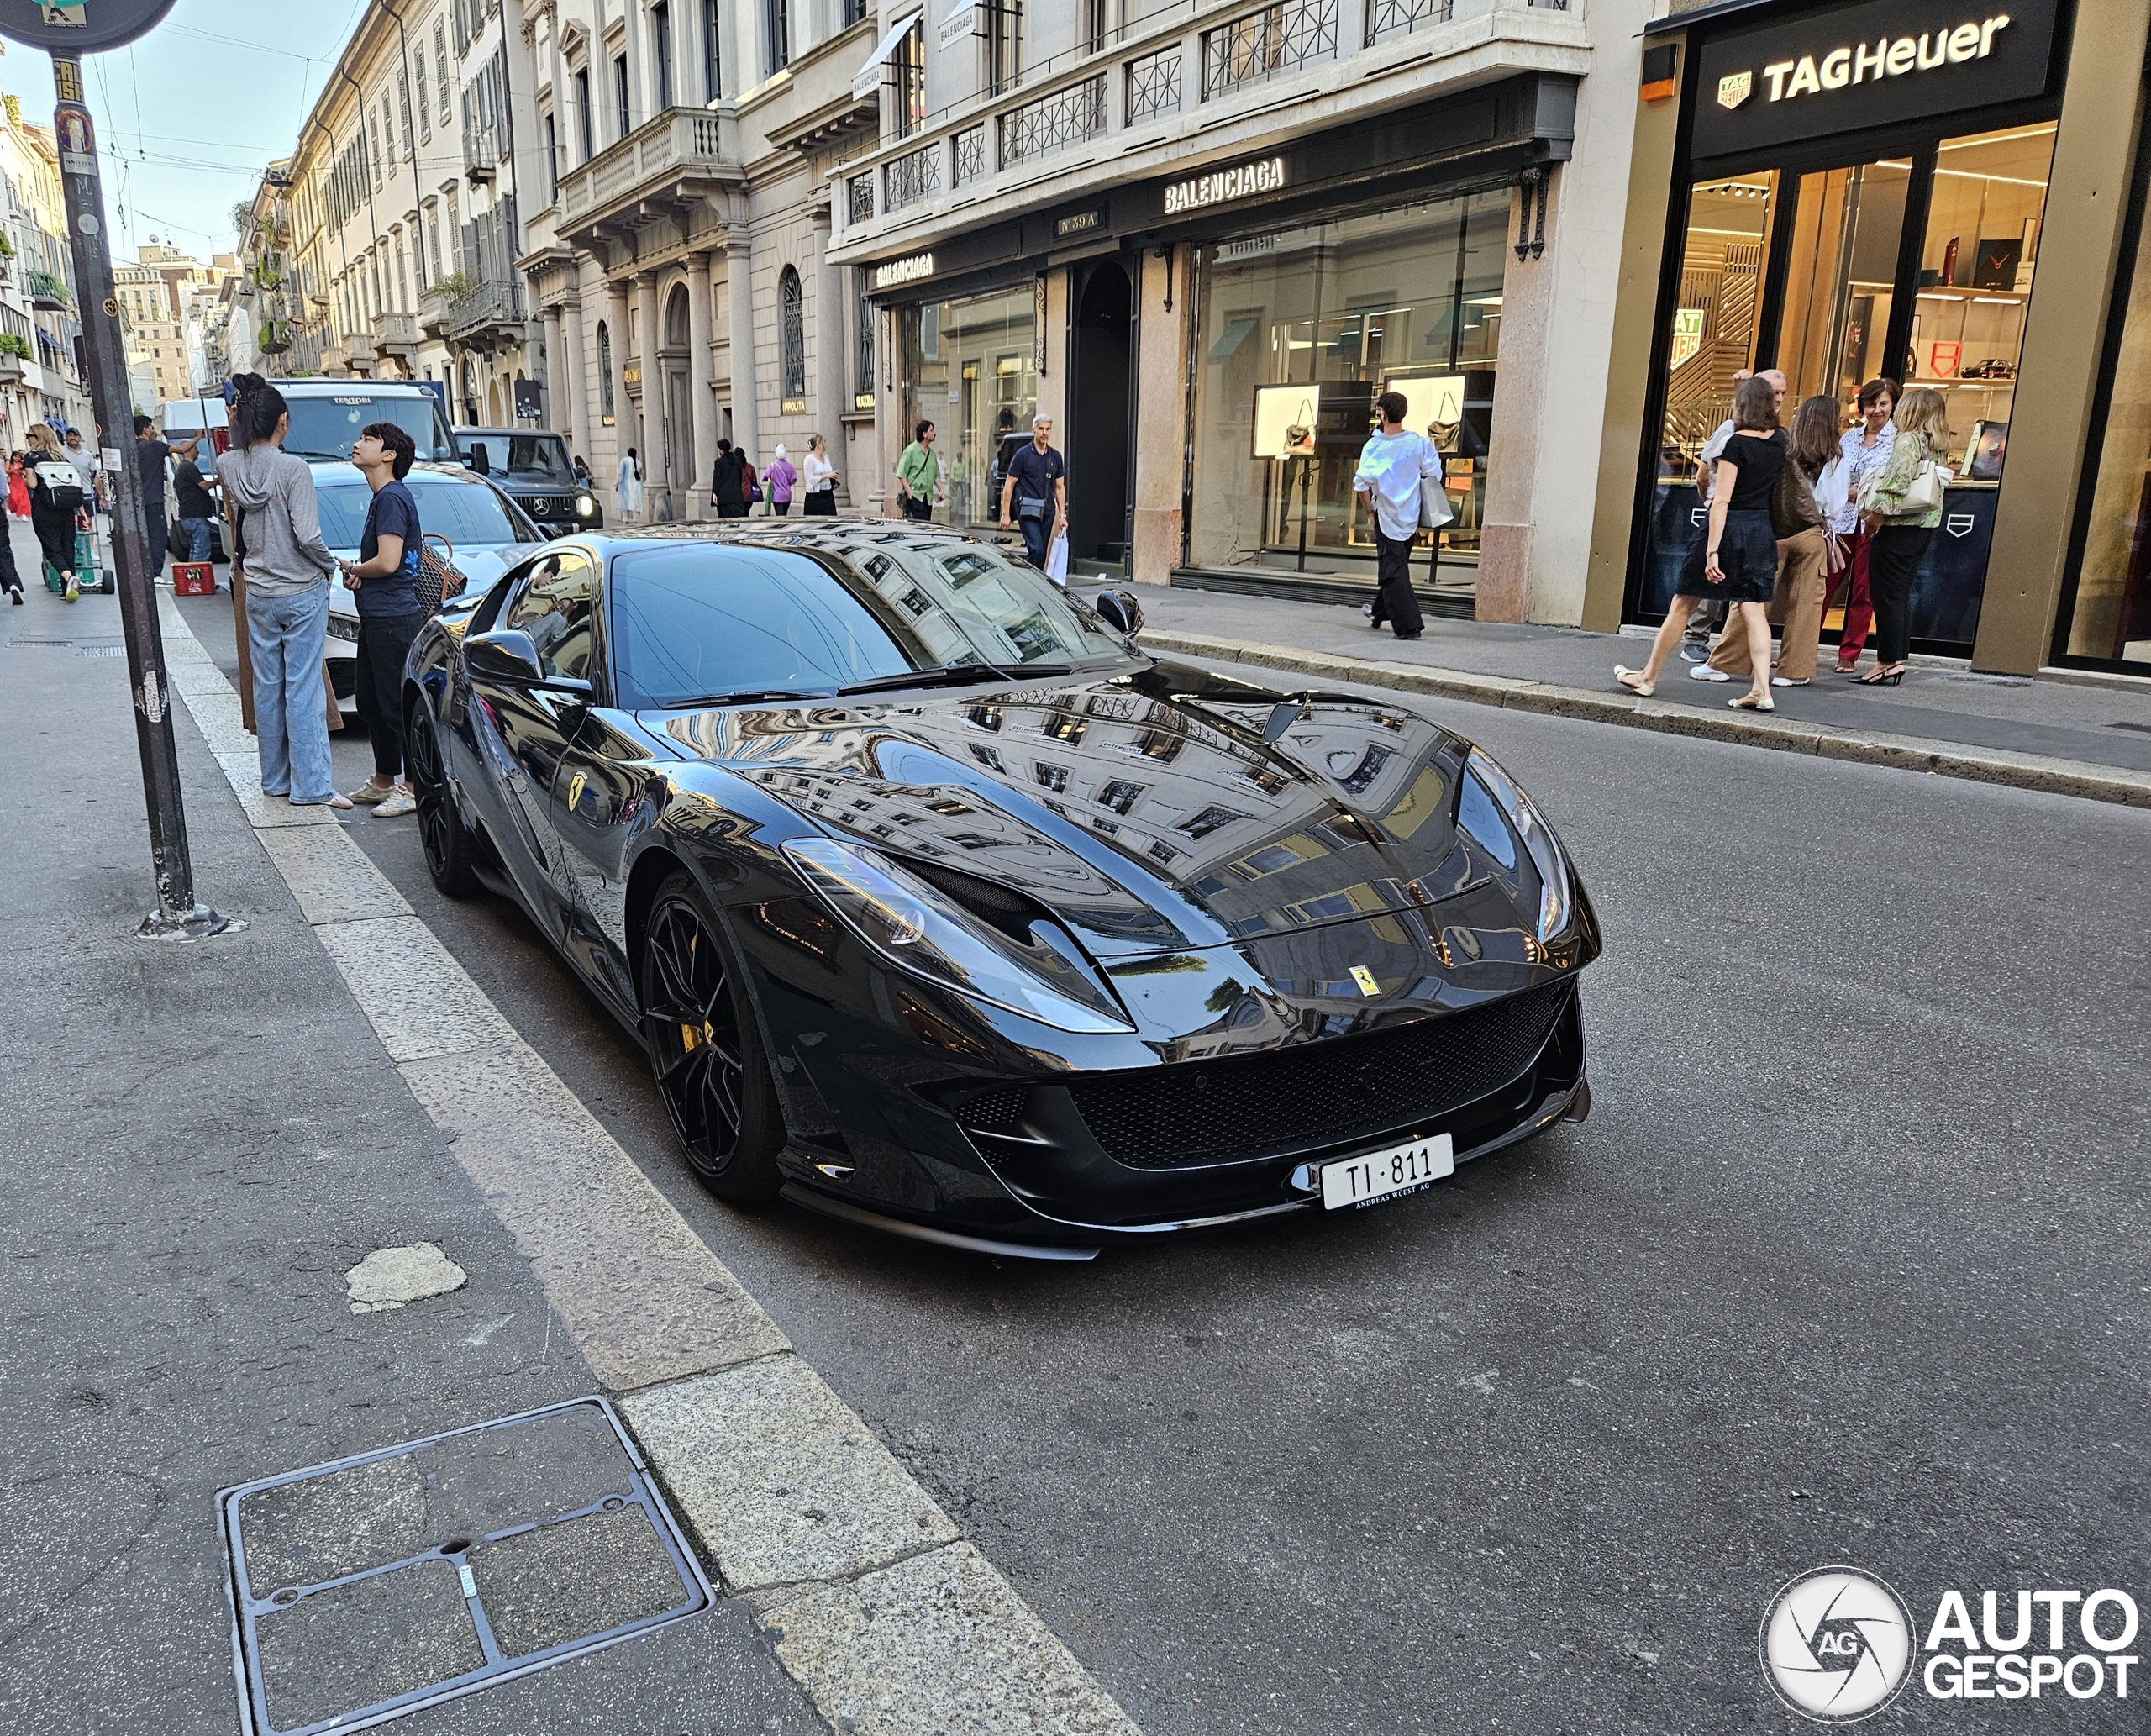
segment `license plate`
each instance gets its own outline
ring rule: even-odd
[[[359,635],[359,627],[355,620],[351,620],[332,614],[328,619],[327,632],[329,636],[349,641],[355,642]]]
[[[1452,1136],[1444,1134],[1393,1149],[1327,1164],[1320,1171],[1323,1203],[1327,1211],[1364,1205],[1375,1201],[1417,1191],[1454,1173]]]

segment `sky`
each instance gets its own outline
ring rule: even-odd
[[[231,208],[252,192],[266,165],[289,150],[367,0],[180,0],[161,24],[132,46],[90,57],[86,60],[86,92],[100,139],[107,208],[124,259],[154,235],[200,257],[233,250],[237,238]],[[51,125],[55,94],[50,62],[39,51],[8,44],[0,60],[0,90],[19,97],[25,120]]]

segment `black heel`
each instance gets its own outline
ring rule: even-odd
[[[1848,676],[1847,679],[1855,684],[1880,687],[1901,686],[1906,670],[1902,667],[1885,672],[1878,671],[1862,676]]]

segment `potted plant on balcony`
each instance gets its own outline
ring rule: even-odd
[[[22,379],[25,366],[32,359],[33,350],[29,341],[17,333],[0,333],[0,383],[13,385]]]
[[[0,230],[0,285],[4,285],[11,281],[13,265],[17,250],[12,240],[3,230]]]
[[[443,304],[452,311],[459,309],[471,300],[474,287],[465,272],[457,271],[444,275],[436,281],[434,288]]]
[[[63,313],[71,311],[71,299],[64,282],[53,273],[42,271],[33,271],[27,274],[27,286],[34,308],[39,312]]]

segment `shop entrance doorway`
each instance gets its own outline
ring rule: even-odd
[[[1737,372],[1775,366],[1786,374],[1785,420],[1810,394],[1833,397],[1850,427],[1862,383],[1875,378],[1941,392],[1949,412],[1950,482],[1938,534],[1915,576],[1912,607],[1914,649],[1964,655],[1976,631],[2055,132],[2049,120],[1970,135],[1900,138],[1895,148],[1838,159],[1701,174],[1692,181],[1661,351],[1656,449],[1644,456],[1649,492],[1632,573],[1628,618],[1650,622],[1663,616],[1707,518],[1701,455],[1729,410]],[[1835,603],[1826,618],[1826,636],[1843,624]]]
[[[1114,257],[1091,264],[1077,281],[1070,345],[1068,416],[1062,450],[1067,463],[1070,566],[1123,568],[1128,560],[1132,487],[1130,429],[1133,351],[1132,281],[1129,268]]]

